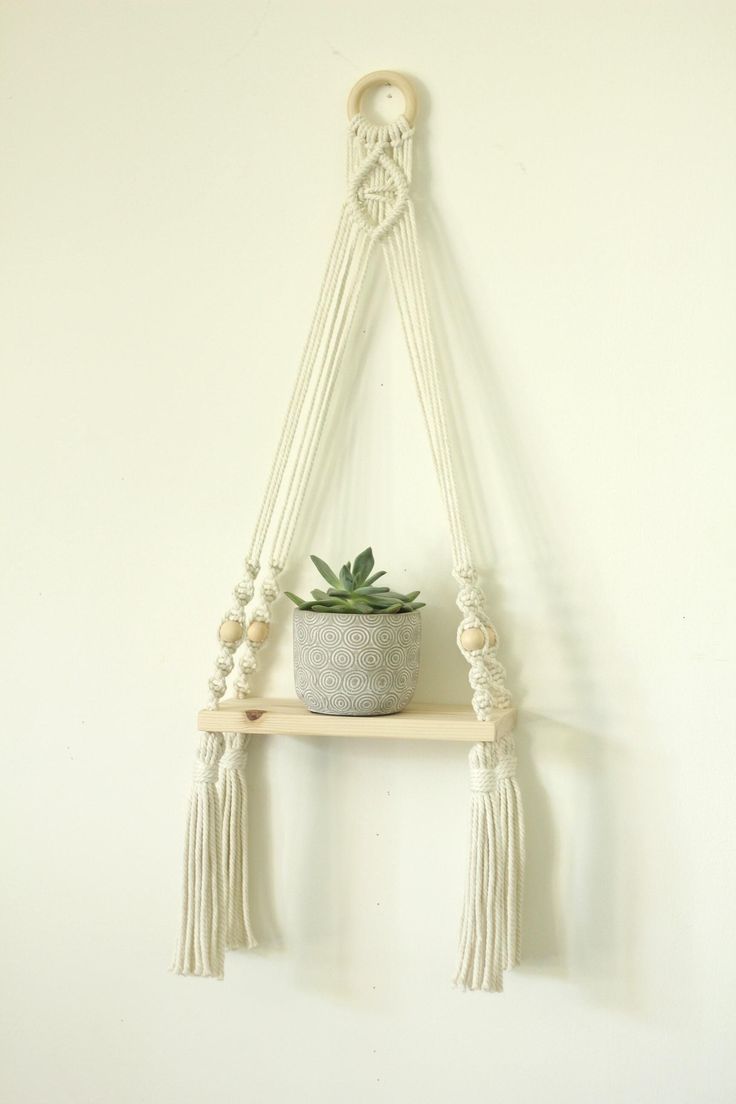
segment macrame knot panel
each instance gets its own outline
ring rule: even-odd
[[[383,238],[397,223],[408,207],[411,170],[411,139],[414,133],[404,119],[385,126],[375,126],[358,116],[351,124],[351,133],[354,139],[351,149],[346,204],[354,222],[372,242]]]
[[[393,226],[407,208],[409,193],[408,182],[403,171],[387,153],[385,146],[376,145],[351,180],[348,187],[348,203],[357,222],[369,236],[379,238]],[[383,212],[381,218],[374,213],[378,207]]]

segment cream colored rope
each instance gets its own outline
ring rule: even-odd
[[[370,258],[380,242],[397,300],[438,483],[450,530],[454,575],[459,585],[457,603],[462,615],[456,642],[468,663],[474,713],[482,723],[510,704],[504,670],[497,657],[497,634],[487,614],[462,517],[410,189],[414,132],[405,118],[378,127],[359,114],[351,120],[348,141],[348,188],[312,323],[270,472],[242,577],[234,589],[234,602],[220,623],[219,649],[209,684],[211,706],[217,709],[240,647],[237,696],[246,697],[278,592],[278,577],[286,563],[314,467]],[[198,755],[185,855],[185,891],[175,969],[183,973],[219,973],[224,945],[253,946],[247,899],[247,854],[245,770],[248,740],[233,736],[205,732]],[[471,848],[456,981],[464,988],[502,989],[502,971],[518,963],[524,844],[521,804],[516,780],[513,737],[507,736],[497,744],[480,742],[471,751]],[[213,823],[214,779],[221,758],[224,778],[219,793],[224,826],[217,854],[201,845],[202,825]],[[211,871],[214,860],[224,863],[224,897]],[[259,568],[268,537],[271,551],[260,575]],[[235,622],[244,632],[222,632],[226,622]]]

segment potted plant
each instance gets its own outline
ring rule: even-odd
[[[375,585],[387,572],[374,572],[374,558],[370,546],[336,573],[318,556],[310,558],[328,585],[328,589],[313,589],[311,599],[305,601],[293,593],[285,592],[298,608],[294,612],[294,656],[296,694],[312,712],[348,716],[374,716],[400,712],[408,705],[415,691],[419,668],[421,633],[421,617],[419,611],[426,603],[416,601],[419,591],[401,594],[384,585]]]

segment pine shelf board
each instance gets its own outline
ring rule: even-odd
[[[495,710],[489,722],[478,722],[472,708],[454,705],[412,703],[401,713],[376,717],[348,717],[312,713],[297,699],[254,698],[222,700],[218,710],[201,710],[198,716],[199,731],[250,733],[265,735],[326,736],[463,741],[470,743],[495,740],[514,729],[516,709]]]

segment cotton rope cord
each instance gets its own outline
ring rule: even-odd
[[[280,567],[286,562],[299,515],[318,451],[337,377],[366,273],[371,244],[351,225],[348,246],[351,252],[350,265],[339,286],[335,313],[326,327],[324,362],[320,372],[307,416],[308,431],[294,460],[291,478],[286,488],[286,505],[276,528],[271,562]]]
[[[515,779],[515,755],[512,735],[496,743],[477,743],[471,751],[471,838],[456,983],[463,988],[502,991],[503,971],[519,964],[524,850],[523,813],[519,789]],[[461,517],[429,315],[413,207],[409,199],[406,215],[383,244],[404,328],[435,467],[450,526],[455,567],[454,574],[460,585],[457,604],[464,615],[456,639],[470,666],[469,676],[476,715],[481,722],[489,719],[493,709],[511,705],[503,668],[496,657],[497,633],[486,612],[484,597],[472,562]],[[469,652],[461,643],[463,631],[470,627],[482,630],[484,646]]]
[[[500,991],[503,986],[503,972],[519,964],[521,945],[521,892],[524,855],[524,830],[520,793],[515,777],[515,755],[513,738],[506,736],[497,741],[475,744],[470,753],[471,802],[471,839],[456,983],[464,988]]]
[[[248,630],[254,621],[268,626],[270,610],[279,593],[277,579],[290,544],[320,440],[338,370],[365,275],[371,243],[356,227],[346,202],[327,265],[314,318],[267,485],[243,575],[234,592],[234,603],[219,622],[235,621],[244,629],[238,641],[223,641],[220,637],[214,672],[209,681],[210,707],[216,709],[226,691],[227,677],[234,667],[234,656],[242,642],[240,673],[236,684],[237,696],[246,697],[250,691],[250,676],[257,667],[257,655],[266,639],[250,640]],[[230,947],[251,947],[257,944],[250,921],[248,902],[248,854],[246,766],[247,746],[235,748],[232,737],[226,735],[220,785],[221,821],[220,859],[224,864],[225,915],[220,909],[193,913],[191,892],[183,899],[181,929],[191,933],[191,941],[202,943],[218,938],[210,928],[225,925],[219,942]],[[285,494],[270,561],[256,588],[258,565],[284,482]],[[203,973],[222,977],[220,960],[212,969],[200,968],[202,962],[182,952],[180,938],[173,968],[180,973]],[[186,857],[185,882],[193,884],[203,877],[203,871]],[[198,768],[196,764],[193,797],[198,793]],[[291,459],[291,477],[283,480]],[[301,438],[297,437],[300,422],[304,423]],[[223,741],[222,733],[207,734]],[[229,753],[237,749],[239,757]]]
[[[202,733],[196,762],[185,833],[181,916],[178,936],[172,968],[177,973],[222,978],[224,971],[225,935],[225,897],[221,841],[221,812],[217,784],[219,762],[223,752],[222,734]]]
[[[314,381],[315,364],[325,341],[325,333],[329,326],[335,324],[335,315],[339,305],[339,295],[345,276],[346,269],[350,262],[350,243],[351,223],[345,211],[340,219],[320,291],[318,302],[302,364],[304,378],[294,419],[294,425],[290,435],[290,449],[284,456],[279,475],[279,491],[284,476],[298,426],[311,384],[312,394],[306,416],[305,432],[314,415],[315,409],[315,397],[314,388],[319,385]],[[262,539],[264,541],[273,517],[276,501],[275,496],[264,521]],[[322,371],[326,367],[323,358]],[[299,447],[303,449],[303,441]]]
[[[482,723],[511,702],[504,670],[496,656],[498,637],[488,616],[462,519],[410,190],[414,131],[405,118],[377,126],[358,114],[351,120],[348,137],[348,188],[314,314],[241,577],[234,589],[234,602],[219,624],[234,620],[243,630],[238,639],[221,639],[210,684],[210,707],[217,710],[240,649],[236,695],[247,698],[265,633],[250,634],[253,623],[267,628],[311,478],[373,247],[380,242],[397,301],[437,479],[448,520],[461,619],[456,641],[468,664],[475,714]],[[179,972],[222,977],[225,947],[255,946],[248,908],[248,849],[246,769],[249,738],[238,734],[204,733],[196,762],[185,847],[182,917],[174,967]],[[524,859],[524,828],[512,735],[495,742],[478,742],[470,751],[471,797],[470,850],[456,983],[468,989],[501,990],[503,972],[519,962],[521,893]],[[461,638],[468,627],[481,631],[483,646],[468,651]],[[259,568],[269,534],[272,548],[263,569]]]
[[[316,308],[282,430],[252,540],[249,559],[257,563],[260,559],[263,545],[281,484],[285,467],[290,453],[310,378],[314,355],[315,339],[320,330],[326,311],[326,302],[330,285],[329,277],[341,245],[345,220],[341,220],[328,261],[327,268],[320,291]]]
[[[225,749],[221,760],[222,774],[221,790],[222,812],[222,861],[226,887],[230,887],[225,900],[226,916],[225,942],[228,949],[256,947],[257,943],[251,927],[247,888],[248,884],[248,834],[246,769],[250,734],[225,734]]]
[[[249,619],[270,622],[270,609],[278,594],[277,577],[286,563],[317,455],[335,384],[365,277],[374,242],[396,220],[392,215],[386,218],[381,196],[375,193],[367,201],[375,225],[364,217],[356,217],[358,186],[372,165],[386,180],[387,166],[378,164],[379,157],[384,156],[380,145],[366,156],[366,143],[382,133],[404,163],[410,165],[410,157],[401,155],[413,132],[404,120],[385,128],[373,127],[358,119],[351,126],[348,154],[348,196],[343,209],[332,254],[323,285],[327,293],[320,296],[309,348],[310,364],[313,370],[321,352],[322,358],[307,404],[303,432],[289,464],[291,474],[286,477],[265,582],[256,605],[249,613]],[[240,663],[241,676],[237,684],[238,696],[246,696],[250,691],[250,675],[257,669],[256,648],[246,639]],[[305,385],[302,394],[302,409],[308,389]],[[405,202],[406,185],[401,191],[401,199]]]
[[[258,598],[248,613],[248,624],[255,620],[268,624],[271,619],[271,608],[279,593],[278,577],[286,561],[317,454],[341,362],[365,275],[370,251],[369,247],[345,216],[338,231],[340,241],[335,256],[336,264],[328,276],[331,294],[326,301],[328,308],[318,328],[314,354],[322,353],[320,367],[314,370],[315,377],[306,407],[304,428],[289,464],[291,474],[284,479],[283,504],[276,524],[276,530],[265,576],[260,583]],[[250,691],[249,677],[256,668],[257,645],[246,639],[240,662],[241,676],[237,684],[238,696],[247,696]]]

